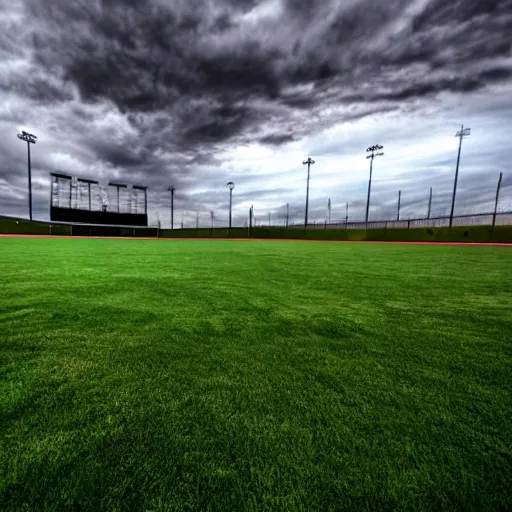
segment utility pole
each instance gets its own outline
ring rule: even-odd
[[[286,208],[287,206],[286,221],[286,229],[288,229],[289,225],[289,203],[287,203]]]
[[[31,171],[31,163],[30,144],[34,144],[37,142],[37,138],[35,135],[22,131],[22,134],[17,134],[18,138],[26,142],[27,142],[28,158],[28,179],[29,201],[29,217],[32,222],[32,194]]]
[[[497,211],[499,199],[500,190],[502,181],[502,172],[500,172],[499,180],[498,183],[497,187],[495,205],[493,217],[492,227],[494,230],[496,219]]]
[[[270,211],[268,215],[269,221],[269,228],[271,225],[271,215]]]
[[[174,214],[174,196],[175,188],[172,186],[171,185],[168,189],[171,193],[171,230],[173,230],[174,218],[173,220]]]
[[[347,202],[346,205],[346,219],[345,217],[346,223],[346,230],[348,226],[349,210],[349,202]]]
[[[429,203],[428,206],[428,210],[427,219],[430,219],[431,214],[432,196],[432,186],[430,189]]]
[[[458,178],[461,154],[462,142],[463,138],[471,136],[471,128],[464,129],[464,127],[462,124],[460,132],[459,130],[456,135],[459,139],[459,147],[456,168],[455,176],[453,193],[451,209],[449,227],[452,227],[456,194]]]
[[[398,204],[397,221],[401,220],[400,219],[400,212],[401,196],[401,192],[399,189],[398,200]]]
[[[370,170],[370,175],[369,179],[368,190],[366,210],[366,215],[365,220],[366,224],[368,223],[371,191],[372,174],[373,168],[373,162],[375,158],[379,156],[383,156],[385,154],[382,152],[375,152],[380,151],[384,147],[378,144],[367,148],[366,152],[370,154],[365,158],[371,159]]]
[[[230,191],[229,213],[229,228],[231,231],[232,225],[232,192],[235,186],[233,182],[232,183],[231,181],[227,183],[227,185]]]
[[[196,212],[196,230],[199,229],[199,212]]]
[[[329,197],[328,202],[328,219],[329,225],[331,222],[331,200]]]
[[[211,229],[213,232],[214,222],[214,212],[212,211],[210,211],[211,223]]]
[[[308,165],[307,186],[306,200],[305,221],[305,227],[307,230],[308,220],[309,197],[309,193],[310,171],[310,166],[316,162],[310,158],[309,156],[307,160],[303,162],[303,165]]]

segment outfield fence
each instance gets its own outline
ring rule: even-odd
[[[328,222],[308,224],[308,228],[319,229],[336,229],[340,228],[347,229],[409,229],[433,227],[450,227],[450,216],[442,216],[444,217],[409,219],[405,220],[371,221],[367,223],[363,222],[348,222],[344,221]],[[487,213],[467,215],[453,217],[452,226],[508,226],[512,225],[512,212],[505,212],[503,213],[497,213],[495,217],[493,213]],[[288,228],[304,228],[304,224],[297,223],[295,224],[290,224]]]
[[[207,228],[163,229],[151,227],[144,228],[124,226],[87,225],[32,222],[22,219],[0,217],[0,234],[83,237],[88,236],[92,237],[171,238],[252,238],[314,240],[393,241],[456,242],[489,242],[512,243],[512,225],[454,225],[450,228],[442,225],[421,226],[413,221],[378,223],[343,225],[323,225],[279,227],[273,226],[254,226],[227,228]]]

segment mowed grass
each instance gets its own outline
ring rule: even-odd
[[[512,248],[285,242],[231,242],[56,239],[0,239],[0,510],[97,511],[388,510],[511,510],[512,504]]]

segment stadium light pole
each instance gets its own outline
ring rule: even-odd
[[[20,133],[16,134],[20,140],[27,142],[28,156],[28,179],[29,201],[29,217],[32,222],[32,194],[31,171],[31,163],[30,144],[35,144],[37,141],[37,137],[34,135],[24,131]]]
[[[231,231],[232,225],[232,192],[235,187],[235,185],[233,182],[229,181],[226,185],[228,186],[230,193],[229,212],[229,228]]]
[[[401,190],[399,190],[398,199],[398,204],[397,217],[397,221],[401,220],[400,219],[400,214],[401,196]]]
[[[498,208],[500,190],[502,182],[502,178],[503,176],[501,171],[500,174],[497,187],[496,195],[494,212],[493,216],[492,227],[494,229],[496,221],[497,210]]]
[[[308,220],[309,197],[310,170],[310,166],[316,163],[316,162],[309,157],[306,161],[303,161],[303,165],[308,165],[307,184],[306,202],[305,217],[305,227],[307,230]]]
[[[367,148],[366,152],[370,154],[365,158],[371,159],[370,168],[370,172],[367,197],[366,214],[365,220],[366,224],[368,223],[371,191],[371,187],[373,166],[373,162],[376,157],[385,155],[384,153],[379,151],[383,149],[382,145],[378,144]]]
[[[471,136],[471,128],[465,128],[462,124],[460,132],[459,130],[456,135],[459,139],[459,145],[455,176],[454,184],[452,201],[450,217],[449,227],[452,227],[456,194],[458,178],[460,161],[461,156],[462,142],[463,138]]]
[[[171,185],[168,189],[171,193],[171,230],[173,230],[173,226],[174,222],[173,223],[174,217],[174,196],[175,188],[172,186]]]
[[[430,193],[428,207],[427,219],[430,219],[431,213],[432,197],[432,193],[433,191],[431,186],[430,191]]]
[[[289,203],[287,203],[286,208],[287,206],[286,222],[286,229],[288,229],[289,225]]]

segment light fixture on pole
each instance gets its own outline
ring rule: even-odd
[[[366,152],[370,154],[365,158],[371,159],[370,170],[370,175],[369,179],[367,200],[365,221],[368,224],[371,191],[371,187],[373,166],[373,162],[376,157],[385,155],[384,153],[379,151],[383,149],[382,145],[378,144],[367,148]]]
[[[229,212],[229,229],[233,228],[232,227],[232,192],[235,187],[235,185],[233,182],[229,181],[226,185],[227,185],[230,191],[230,195]]]
[[[18,138],[26,142],[27,142],[28,154],[28,178],[29,200],[29,217],[32,222],[32,194],[31,171],[31,161],[30,148],[30,144],[35,144],[37,141],[37,137],[34,135],[24,131],[22,131],[21,134],[17,134]]]
[[[306,200],[305,219],[305,228],[307,228],[308,223],[308,219],[309,197],[309,193],[310,171],[310,166],[316,163],[316,162],[309,157],[306,161],[303,161],[303,165],[308,165],[307,186]]]
[[[463,138],[471,136],[471,128],[464,128],[464,126],[461,126],[461,130],[457,132],[456,137],[460,138],[459,139],[459,147],[456,168],[452,201],[451,209],[449,226],[452,227],[456,194],[458,178],[459,169],[461,154],[462,142]]]

